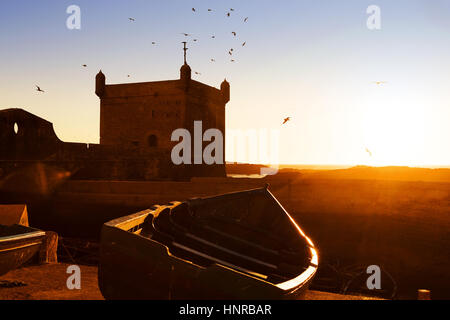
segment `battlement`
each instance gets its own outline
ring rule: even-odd
[[[129,98],[131,97],[154,96],[184,94],[189,91],[188,95],[201,97],[206,95],[210,98],[215,98],[219,103],[222,99],[226,103],[229,101],[230,87],[226,80],[222,83],[220,89],[191,79],[190,78],[186,84],[186,80],[170,80],[146,82],[129,83],[119,84],[106,84],[106,79],[101,70],[97,77],[105,81],[97,81],[96,92],[100,99],[109,98],[125,97]]]

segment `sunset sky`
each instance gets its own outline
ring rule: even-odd
[[[258,0],[235,1],[203,0],[173,0],[162,1],[115,0],[45,1],[18,0],[0,2],[0,108],[22,108],[52,122],[59,138],[66,141],[99,143],[99,100],[94,91],[94,78],[100,68],[105,73],[107,83],[139,82],[177,79],[182,61],[182,32],[191,33],[188,55],[189,66],[202,75],[193,75],[194,79],[216,87],[226,78],[231,83],[231,100],[227,106],[227,129],[269,129],[280,130],[279,162],[293,164],[316,164],[450,166],[450,0],[360,0],[334,1],[294,0],[290,1]],[[66,8],[73,3],[81,7],[81,30],[66,29]],[[366,25],[368,6],[373,4],[381,7],[381,30],[369,30]],[[46,90],[44,94],[35,91],[35,84]],[[234,48],[233,64],[228,53],[229,48]],[[282,126],[283,119],[289,116],[292,120]],[[387,81],[380,86],[373,81]],[[230,17],[225,16],[233,8]]]

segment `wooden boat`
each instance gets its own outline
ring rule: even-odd
[[[0,276],[20,266],[30,260],[34,255],[38,253],[45,237],[45,232],[29,227],[15,224],[11,226],[0,225]]]
[[[267,188],[227,194],[208,198],[189,200],[185,202],[173,202],[169,205],[159,206],[106,223],[102,228],[99,273],[99,286],[105,299],[282,299],[297,298],[302,295],[314,277],[318,266],[318,258],[314,245]]]

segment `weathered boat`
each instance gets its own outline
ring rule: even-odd
[[[315,275],[318,265],[318,257],[315,246],[267,188],[227,194],[208,198],[189,200],[185,202],[173,202],[169,205],[159,206],[106,223],[102,228],[99,273],[99,286],[105,299],[289,299],[301,297]]]
[[[0,275],[6,274],[9,271],[19,267],[28,261],[39,252],[45,237],[45,232],[40,230],[18,224],[9,226],[0,225]]]

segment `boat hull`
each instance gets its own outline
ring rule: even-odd
[[[17,225],[15,225],[10,227],[0,226],[0,276],[5,274],[14,269],[19,267],[28,261],[37,254],[39,253],[45,236],[45,232],[35,229]]]
[[[317,256],[312,244],[305,247],[307,251],[314,254],[314,261],[308,262],[301,274],[280,285],[272,283],[266,279],[262,279],[257,273],[252,273],[242,268],[234,267],[225,261],[217,259],[212,263],[203,265],[192,259],[177,254],[175,249],[194,250],[174,241],[172,245],[147,237],[144,233],[148,217],[157,216],[164,210],[175,210],[181,203],[174,203],[168,206],[161,206],[132,215],[117,219],[105,224],[102,229],[99,274],[99,287],[105,299],[133,299],[138,300],[155,299],[159,300],[172,299],[193,299],[197,300],[214,299],[255,299],[259,300],[268,299],[300,299],[312,280],[317,269]],[[208,259],[212,258],[206,254],[195,251],[196,256]],[[203,200],[194,200],[195,204]],[[307,243],[305,240],[298,243]],[[304,237],[299,233],[299,238]]]

